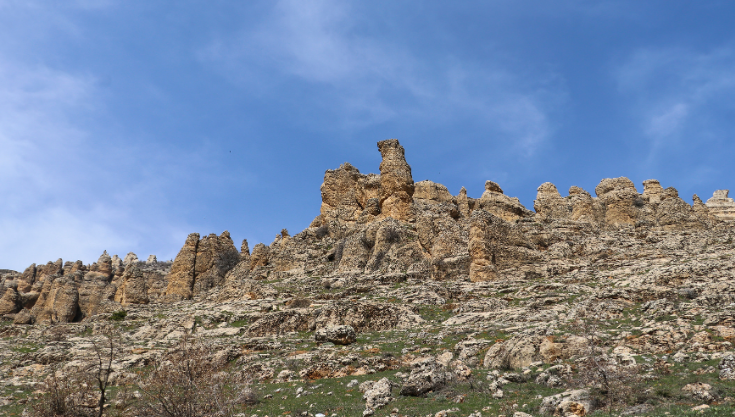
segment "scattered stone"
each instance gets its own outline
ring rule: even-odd
[[[342,325],[337,325],[315,330],[315,340],[318,342],[331,342],[337,345],[349,345],[356,342],[356,337],[355,330],[352,326]]]

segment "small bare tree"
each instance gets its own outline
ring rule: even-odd
[[[582,319],[579,323],[580,335],[586,339],[587,345],[578,369],[577,376],[570,381],[571,385],[575,385],[582,388],[592,388],[597,394],[595,399],[605,404],[608,409],[618,405],[630,404],[636,400],[637,390],[640,386],[641,379],[639,366],[634,364],[625,364],[619,363],[616,357],[608,354],[600,335],[600,322],[594,319]]]
[[[93,341],[93,348],[94,354],[92,362],[80,369],[72,370],[54,370],[44,383],[42,396],[30,407],[38,417],[102,417],[108,398],[107,394],[110,386],[110,376],[112,372],[112,364],[119,351],[119,343],[110,331],[106,331],[104,334],[105,338],[102,342]]]
[[[160,358],[154,365],[153,370],[138,384],[142,394],[136,414],[140,417],[206,417],[210,416],[225,417],[234,415],[236,406],[255,403],[255,398],[247,383],[243,389],[239,389],[231,374],[223,371],[225,364],[212,362],[210,357],[211,349],[201,344],[193,343],[189,337],[185,336],[174,351]]]

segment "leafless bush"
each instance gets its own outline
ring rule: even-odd
[[[638,402],[638,397],[642,391],[641,369],[638,365],[632,364],[619,363],[618,358],[609,354],[600,337],[600,327],[597,321],[590,319],[586,319],[579,322],[580,335],[587,339],[587,347],[582,358],[578,363],[578,371],[576,377],[570,381],[571,385],[575,385],[581,388],[591,388],[594,399],[609,409],[621,405],[633,404]]]
[[[31,406],[35,416],[43,417],[103,417],[105,405],[109,399],[107,393],[110,383],[110,376],[112,372],[112,363],[119,350],[119,342],[110,334],[106,334],[104,342],[93,342],[94,357],[92,361],[82,368],[73,371],[67,370],[63,372],[56,370],[47,378],[41,390],[42,394]]]
[[[256,396],[247,384],[236,384],[232,373],[224,372],[225,364],[217,364],[210,360],[209,354],[211,350],[204,345],[195,343],[186,336],[174,351],[163,357],[153,365],[153,370],[138,384],[142,395],[135,414],[140,417],[226,417],[234,415],[238,405],[249,405],[257,402]]]

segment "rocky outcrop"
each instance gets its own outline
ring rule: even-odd
[[[480,208],[506,221],[516,221],[523,218],[533,216],[533,213],[528,210],[522,205],[517,197],[509,197],[504,195],[503,191],[497,183],[488,180],[485,184],[485,191],[476,203]]]
[[[415,187],[413,197],[414,200],[424,200],[425,202],[436,203],[454,203],[454,198],[445,186],[441,184],[435,183],[429,180],[426,180],[415,183]],[[466,189],[465,194],[466,196]]]
[[[415,189],[410,167],[405,158],[405,150],[395,138],[378,142],[378,148],[382,157],[382,161],[380,165],[380,208],[382,216],[388,216],[397,220],[408,221],[413,217],[412,209],[413,197]]]
[[[536,212],[536,218],[540,221],[565,220],[571,218],[573,207],[569,199],[562,198],[556,186],[550,182],[546,182],[538,187],[536,200],[534,202],[534,209]]]
[[[226,274],[239,262],[240,254],[235,247],[229,233],[225,231],[219,236],[212,234],[206,236],[200,240],[198,233],[190,234],[175,260],[168,278],[168,286],[166,290],[166,295],[181,298],[188,299],[197,294],[224,283]]]
[[[494,280],[498,278],[498,269],[519,265],[530,261],[538,257],[532,245],[518,226],[484,210],[475,210],[472,214],[469,229],[469,240],[468,249],[471,262],[469,273],[470,280],[474,282]]]
[[[717,219],[727,221],[735,221],[735,200],[728,198],[729,190],[718,190],[714,192],[712,197],[705,203],[711,214]]]
[[[79,305],[79,300],[78,283],[66,278],[59,277],[55,279],[47,279],[44,283],[43,288],[39,297],[31,312],[37,323],[60,323],[72,322],[80,314]]]
[[[136,254],[132,252],[129,252],[125,257],[123,261],[123,266],[127,267],[130,263],[135,262],[139,262],[139,260]]]
[[[189,234],[184,245],[174,260],[171,270],[168,276],[168,285],[166,291],[166,295],[187,299],[190,299],[193,295],[193,289],[195,278],[195,271],[197,248],[199,241],[199,233]]]
[[[112,277],[113,273],[113,262],[112,257],[110,257],[106,250],[105,250],[99,258],[97,262],[97,271],[104,275],[108,277]],[[116,259],[120,262],[119,258]]]
[[[644,202],[638,193],[632,181],[625,177],[613,178],[615,179],[608,178],[601,181],[595,189],[596,194],[605,211],[604,220],[605,224],[609,226],[614,226],[627,225],[634,226],[638,218],[639,209],[644,206]]]
[[[147,304],[149,301],[146,284],[146,281],[142,272],[136,262],[131,262],[126,267],[121,279],[122,283],[117,289],[114,298],[115,301],[123,305],[132,304]]]
[[[20,311],[22,307],[21,298],[15,288],[11,287],[6,289],[0,298],[0,316],[8,314],[14,314]]]

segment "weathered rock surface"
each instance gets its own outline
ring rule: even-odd
[[[174,261],[168,281],[167,295],[185,299],[190,299],[193,295],[201,293],[224,283],[226,274],[238,263],[240,256],[228,232],[224,231],[220,236],[213,234],[206,236],[200,240],[198,234],[194,233],[189,235],[183,247]]]
[[[355,329],[350,326],[344,325],[340,325],[336,326],[330,326],[318,329],[315,332],[315,340],[318,342],[330,342],[339,345],[349,345],[356,342],[356,336]]]
[[[451,374],[445,370],[443,366],[437,362],[435,358],[431,357],[427,357],[417,359],[411,363],[411,372],[409,376],[402,386],[400,391],[400,395],[419,396],[439,389],[448,383],[451,379]]]
[[[729,190],[718,190],[714,192],[712,197],[705,203],[711,214],[718,219],[728,221],[735,221],[735,200],[728,198]]]
[[[538,415],[528,404],[517,384],[536,384],[558,394],[543,400],[542,412],[560,415],[589,413],[599,391],[572,391],[589,378],[589,354],[597,354],[608,372],[639,372],[641,384],[650,384],[673,368],[676,401],[731,405],[724,381],[733,379],[735,230],[727,215],[731,202],[723,191],[705,205],[696,195],[692,206],[656,180],[644,180],[641,194],[628,178],[603,179],[595,190],[597,197],[574,185],[564,197],[551,182],[539,186],[532,213],[490,180],[481,198],[470,198],[463,187],[455,197],[442,185],[426,180],[414,184],[402,146],[393,140],[380,144],[383,160],[379,175],[362,173],[347,163],[325,173],[320,213],[306,229],[293,235],[283,229],[270,244],[241,244],[238,251],[228,235],[189,236],[174,262],[144,261],[104,254],[93,265],[63,260],[30,266],[22,272],[0,270],[0,406],[25,387],[34,387],[54,369],[68,370],[89,363],[104,332],[113,327],[125,345],[123,358],[115,363],[115,382],[128,383],[136,372],[188,335],[212,344],[206,360],[227,365],[243,380],[261,381],[267,391],[272,381],[290,382],[255,406],[282,413],[275,403],[284,397],[322,395],[363,406],[359,394],[317,388],[319,379],[375,375],[363,391],[380,388],[365,398],[366,413],[386,404],[398,390],[415,398],[402,404],[435,401],[441,415],[486,415],[463,402],[468,391],[486,393],[489,401],[517,402],[524,411]],[[712,389],[686,385],[692,372]],[[639,389],[644,395],[656,395],[654,390]],[[411,408],[392,413],[412,415]]]

